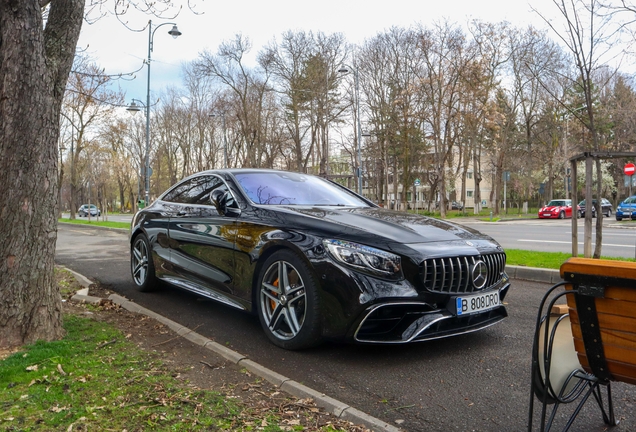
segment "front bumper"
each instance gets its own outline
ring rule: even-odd
[[[636,219],[636,209],[632,209],[634,210],[617,210],[615,214],[615,216],[617,220],[624,219],[632,219],[632,220]]]
[[[507,312],[503,304],[497,307],[484,312],[461,316],[455,315],[447,308],[435,308],[428,303],[414,302],[394,302],[377,304],[366,310],[353,336],[354,341],[359,343],[388,344],[397,344],[431,340],[469,333],[483,329],[498,323],[507,317]],[[506,283],[499,291],[501,302],[505,297],[510,285]]]

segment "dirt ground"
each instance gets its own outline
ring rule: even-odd
[[[167,327],[156,321],[143,315],[135,314],[109,302],[97,308],[75,303],[68,299],[75,291],[75,281],[68,279],[69,275],[59,276],[65,279],[64,284],[71,285],[63,291],[65,312],[86,315],[110,323],[120,329],[126,337],[140,348],[158,353],[173,372],[173,376],[186,386],[220,392],[228,397],[239,399],[256,413],[262,413],[261,420],[267,410],[274,410],[284,420],[280,426],[284,430],[294,430],[317,431],[330,425],[335,429],[349,432],[371,432],[366,428],[341,420],[317,407],[311,399],[299,399],[281,391],[275,386],[228,361],[209,350],[203,348],[179,336]],[[90,295],[106,299],[112,292],[94,283],[89,290]],[[254,421],[258,424],[258,414],[255,414]],[[305,429],[298,429],[301,425]]]

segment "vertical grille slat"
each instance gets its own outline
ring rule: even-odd
[[[428,291],[448,294],[469,293],[476,291],[473,284],[472,271],[475,264],[478,260],[483,261],[488,269],[488,273],[486,285],[483,289],[486,289],[500,282],[504,274],[506,257],[504,253],[496,253],[477,256],[467,256],[439,258],[434,258],[425,260],[422,265],[422,274],[424,285]]]
[[[464,284],[462,288],[462,293],[468,292],[470,285],[469,270],[471,266],[470,265],[468,257],[463,257],[464,261],[464,265],[462,269],[463,270],[465,279],[464,280]]]

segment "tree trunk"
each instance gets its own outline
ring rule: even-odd
[[[480,159],[480,152],[478,152],[478,148],[477,144],[475,144],[473,156],[473,167],[475,188],[474,189],[474,214],[479,215],[482,209],[481,202],[481,194],[480,185],[482,178],[481,174]]]
[[[10,0],[0,2],[0,113],[0,183],[5,187],[0,202],[0,276],[0,348],[14,347],[40,340],[54,340],[64,335],[61,320],[61,298],[54,279],[54,258],[57,233],[58,185],[57,163],[58,159],[57,144],[59,133],[59,115],[67,78],[71,67],[83,17],[84,0],[56,0],[51,3],[45,30],[39,0]]]

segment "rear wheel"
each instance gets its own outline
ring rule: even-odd
[[[319,298],[317,289],[318,283],[309,266],[294,253],[288,250],[281,250],[273,254],[265,261],[258,279],[258,296],[257,301],[259,318],[262,326],[271,342],[284,349],[297,350],[311,347],[320,343],[322,330]]]
[[[139,234],[135,239],[131,248],[131,272],[133,280],[139,291],[146,292],[153,291],[156,287],[157,283],[151,249],[147,237],[143,234]]]

